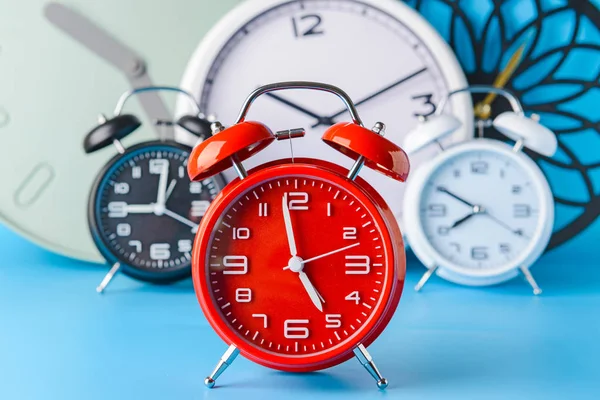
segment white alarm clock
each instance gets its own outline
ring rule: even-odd
[[[485,93],[493,92],[507,98],[514,111],[501,113],[492,121],[479,121],[479,125],[487,124],[514,141],[513,145],[504,142],[479,137],[447,148],[420,168],[409,180],[405,193],[404,232],[415,254],[428,269],[415,288],[419,290],[434,273],[446,280],[463,285],[480,286],[497,284],[515,277],[520,271],[532,287],[535,295],[542,293],[529,269],[544,251],[550,238],[554,219],[553,197],[548,182],[535,162],[521,150],[525,147],[549,157],[556,153],[557,143],[554,133],[538,123],[536,118],[527,118],[518,99],[508,91],[486,86],[473,86],[451,93],[449,97],[458,92]],[[407,136],[404,146],[409,155],[423,149],[459,128],[461,122],[448,114],[442,115],[443,103],[436,114],[422,123]]]

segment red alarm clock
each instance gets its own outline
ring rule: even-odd
[[[191,154],[187,172],[193,181],[204,180],[233,166],[239,177],[227,185],[206,210],[194,242],[192,269],[195,290],[203,311],[213,328],[230,346],[205,382],[209,388],[240,352],[250,360],[271,368],[293,372],[313,371],[337,365],[355,355],[382,388],[387,387],[387,380],[381,376],[366,348],[383,330],[393,315],[401,296],[405,275],[405,258],[402,237],[395,218],[382,198],[367,182],[357,176],[363,165],[376,170],[396,180],[405,181],[409,171],[409,160],[403,150],[383,137],[384,125],[378,122],[372,130],[364,128],[353,103],[347,94],[337,87],[313,82],[283,82],[260,87],[247,98],[235,125],[225,129],[219,122],[212,123],[213,136],[196,146]],[[325,132],[322,139],[325,143],[356,161],[350,170],[318,159],[284,159],[261,165],[247,173],[241,163],[276,140],[302,140],[304,129],[295,129],[274,133],[260,122],[244,121],[249,108],[259,95],[278,90],[300,88],[324,91],[337,95],[345,104],[353,121],[334,125]]]

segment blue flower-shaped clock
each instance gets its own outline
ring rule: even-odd
[[[527,113],[535,113],[541,116],[541,121],[557,134],[559,150],[552,159],[530,152],[548,177],[555,197],[556,219],[553,235],[549,247],[553,248],[573,238],[591,225],[600,213],[600,86],[600,0],[585,1],[549,0],[407,0],[406,2],[423,14],[439,31],[454,49],[471,84],[491,84],[505,67],[518,48],[523,47],[522,58],[506,87],[517,95],[522,101]],[[492,107],[494,115],[504,111],[509,107],[499,98]],[[488,130],[485,135],[494,136],[494,132]]]

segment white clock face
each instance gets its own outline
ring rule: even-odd
[[[234,123],[245,97],[260,85],[279,81],[300,80],[320,81],[340,87],[351,96],[365,125],[370,128],[379,120],[387,124],[386,137],[400,145],[405,135],[418,121],[418,115],[432,115],[440,99],[452,90],[466,85],[465,78],[449,48],[425,20],[399,1],[309,0],[302,1],[257,0],[246,2],[225,18],[205,39],[190,62],[182,86],[198,96],[202,109],[213,114],[226,126]],[[292,142],[294,156],[326,159],[347,167],[352,166],[352,161],[325,145],[320,139],[324,131],[335,122],[348,121],[349,117],[342,102],[334,96],[323,93],[300,91],[283,91],[262,96],[252,106],[247,119],[265,122],[273,131],[301,127],[307,130],[306,137]],[[381,193],[397,216],[401,217],[403,188],[401,183],[393,183],[382,175],[363,169],[362,175]],[[471,132],[472,108],[467,96],[456,96],[448,110],[454,111],[466,127],[449,141],[465,138]],[[271,160],[291,157],[290,142],[277,142],[247,161],[247,168],[259,165]],[[437,150],[433,147],[410,161],[413,169],[421,159],[430,158]],[[228,179],[235,177],[234,171],[226,173]]]
[[[474,149],[458,153],[441,164],[431,173],[423,189],[420,202],[419,217],[427,241],[445,262],[460,269],[467,274],[485,274],[503,270],[525,256],[538,240],[545,224],[545,201],[538,189],[538,176],[512,155],[487,149]]]

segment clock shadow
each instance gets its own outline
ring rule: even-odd
[[[190,278],[171,284],[157,284],[135,280],[127,276],[122,276],[116,275],[113,279],[126,280],[130,281],[121,285],[115,284],[113,288],[110,284],[102,295],[103,296],[138,293],[166,295],[173,294],[193,294],[194,292],[193,282]]]
[[[260,371],[265,376],[259,380],[254,379],[250,380],[232,382],[228,384],[223,384],[219,383],[215,388],[232,389],[237,389],[242,390],[247,389],[295,391],[302,392],[318,391],[319,393],[328,392],[333,392],[340,393],[349,392],[356,393],[356,390],[366,387],[366,385],[356,385],[356,376],[341,376],[333,372],[341,366],[337,366],[329,370],[310,372],[297,373],[272,370]],[[364,378],[369,384],[372,379],[365,371],[360,372],[365,374]],[[376,385],[373,380],[371,389]]]

